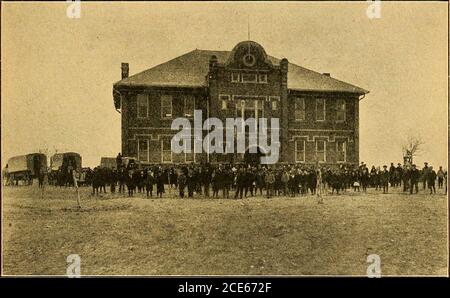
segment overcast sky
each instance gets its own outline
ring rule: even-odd
[[[66,14],[67,3],[2,3],[2,51],[1,114],[2,168],[10,156],[28,153],[47,148],[52,155],[54,150],[79,152],[83,158],[83,166],[97,166],[101,156],[115,156],[121,149],[120,114],[115,111],[112,98],[112,84],[120,79],[120,62],[130,63],[130,74],[134,74],[195,49],[230,50],[239,42],[247,39],[247,18],[250,17],[251,39],[261,44],[268,54],[280,58],[287,57],[289,61],[319,72],[329,72],[334,77],[371,91],[360,103],[360,161],[379,165],[402,160],[402,144],[407,134],[412,133],[421,136],[425,142],[423,154],[414,160],[421,165],[425,160],[437,166],[447,164],[447,122],[448,26],[447,3],[386,3],[381,0],[381,19],[369,19],[365,13],[369,3],[211,3],[81,3],[81,19],[69,19]]]

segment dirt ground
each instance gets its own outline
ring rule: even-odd
[[[256,197],[241,200],[200,198],[180,199],[168,192],[163,199],[147,199],[141,193],[132,199],[115,193],[92,197],[89,188],[80,188],[82,209],[77,209],[75,189],[48,187],[43,197],[36,185],[2,188],[2,273],[8,275],[65,275],[68,264],[66,259],[69,254],[78,254],[81,259],[81,275],[365,275],[367,271],[367,255],[374,254],[381,256],[381,275],[447,275],[447,200],[444,194],[430,195],[423,191],[417,195],[402,194],[399,190],[390,189],[391,193],[383,195],[372,189],[366,194],[350,191],[340,195],[326,195],[323,204],[318,204],[315,196],[297,197],[276,197],[271,199]]]

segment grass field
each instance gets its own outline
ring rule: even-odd
[[[4,187],[2,199],[2,272],[7,275],[65,275],[68,255],[77,253],[81,258],[81,275],[332,275],[366,275],[367,256],[374,253],[380,255],[382,275],[447,275],[447,200],[445,195],[406,195],[394,190],[389,194],[384,195],[371,189],[364,195],[350,191],[342,195],[324,196],[324,204],[318,204],[315,197],[279,197],[268,199],[260,197],[235,200],[195,198],[191,199],[179,199],[169,193],[162,199],[129,198],[108,194],[97,198],[90,195],[90,188],[81,188],[82,208],[78,210],[74,189],[48,187],[43,198],[38,189],[35,185],[28,187]]]

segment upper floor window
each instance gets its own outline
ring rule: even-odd
[[[226,110],[227,109],[229,105],[230,97],[229,95],[219,95],[220,105],[221,103],[221,108],[222,110]]]
[[[149,107],[148,94],[138,94],[137,97],[137,117],[140,118],[147,118],[149,113]]]
[[[306,112],[305,99],[303,98],[295,98],[294,107],[295,120],[298,121],[304,121],[305,119]]]
[[[280,99],[279,96],[270,96],[269,99],[271,103],[271,109],[274,111],[278,110],[278,104]]]
[[[231,73],[231,82],[236,83],[267,83],[268,81],[268,75],[264,73],[263,74],[244,72],[240,73],[238,72],[235,72]]]
[[[267,83],[267,74],[259,74],[258,78],[258,82],[261,83]]]
[[[336,121],[339,122],[345,122],[346,118],[346,104],[344,99],[338,99],[336,102],[337,105],[336,110]]]
[[[192,96],[184,96],[184,116],[187,117],[192,117],[194,116],[195,104],[195,98]]]
[[[316,140],[316,157],[318,162],[325,162],[326,160],[326,141],[324,140]]]
[[[337,162],[346,162],[346,141],[344,140],[337,140],[336,143],[337,158]]]
[[[162,95],[161,98],[161,118],[172,118],[172,96],[170,95]]]
[[[326,102],[324,98],[317,98],[316,101],[316,121],[325,121],[326,109]]]
[[[241,76],[241,82],[244,83],[256,83],[257,81],[257,75],[254,73],[242,73]]]

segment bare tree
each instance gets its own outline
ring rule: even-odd
[[[404,157],[408,158],[409,162],[413,163],[413,159],[414,157],[419,155],[422,151],[422,147],[424,143],[421,137],[416,135],[411,135],[411,134],[407,136],[407,137],[402,148]]]

